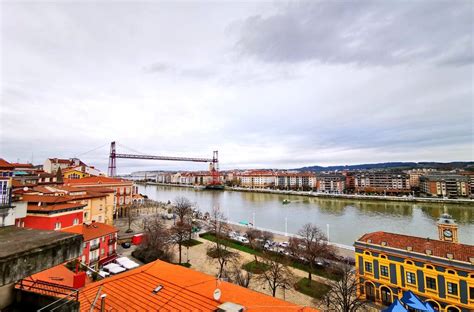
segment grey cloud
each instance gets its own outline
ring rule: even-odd
[[[365,1],[313,1],[292,3],[278,9],[277,13],[268,16],[256,15],[241,21],[240,38],[237,43],[238,50],[245,55],[251,55],[268,62],[287,62],[291,63],[312,60],[329,63],[354,63],[360,65],[389,65],[414,62],[430,62],[447,65],[456,65],[473,64],[472,33],[472,1]]]

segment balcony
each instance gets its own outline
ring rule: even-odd
[[[113,239],[109,239],[108,244],[111,245],[116,244],[114,243],[118,240],[115,238],[111,238]]]
[[[100,245],[101,244],[94,244],[92,245],[91,243],[89,250],[92,251],[99,249]]]
[[[97,258],[91,258],[89,261],[89,265],[92,265],[98,262],[99,261],[99,257],[95,257]]]

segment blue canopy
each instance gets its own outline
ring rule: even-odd
[[[398,299],[392,303],[387,309],[383,310],[383,312],[407,312],[407,310]]]
[[[435,311],[429,302],[425,302],[425,306],[426,306],[428,312],[435,312]]]
[[[409,307],[420,311],[429,311],[428,309],[422,301],[414,294],[410,291],[406,291],[403,295],[401,301],[401,302],[405,304]]]

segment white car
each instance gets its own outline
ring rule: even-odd
[[[238,241],[243,243],[247,243],[245,244],[249,243],[249,241],[246,237],[240,236],[239,236],[235,239]]]

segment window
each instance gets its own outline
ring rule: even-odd
[[[435,290],[437,289],[436,283],[436,279],[432,277],[426,277],[426,286],[428,289]]]
[[[407,272],[406,275],[406,279],[408,284],[416,285],[416,278],[415,273],[411,272]]]
[[[61,222],[56,222],[55,225],[55,230],[60,230],[61,228]]]
[[[384,265],[381,265],[380,268],[380,275],[384,277],[389,277],[389,270],[388,266]]]
[[[447,292],[450,296],[451,295],[457,296],[458,294],[458,284],[456,283],[451,282],[447,282]]]
[[[101,255],[102,257],[105,253],[105,249],[103,247],[101,250]]]
[[[372,273],[373,269],[372,263],[370,262],[365,262],[365,271],[371,273]]]
[[[76,217],[73,221],[73,225],[78,225],[79,223],[79,219],[77,218]]]
[[[470,300],[474,300],[474,286],[470,286],[469,289],[469,296]]]

